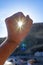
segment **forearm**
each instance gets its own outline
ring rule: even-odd
[[[25,37],[29,32],[32,25],[32,20],[28,17],[30,16],[26,16],[26,17],[22,14],[24,13],[19,12],[15,14],[10,17],[9,17],[5,20],[7,28],[8,35],[8,39],[7,39],[5,43],[4,41],[4,43],[0,48],[0,65],[3,65],[6,60],[9,56],[15,49],[20,42],[20,41],[24,39]],[[20,22],[21,21],[23,22],[23,26],[22,27],[20,31],[18,27],[18,22],[20,18]],[[22,21],[22,20],[23,20],[24,21]],[[24,25],[24,23],[25,23],[25,24]]]
[[[3,65],[6,60],[15,49],[17,46],[19,44],[13,41],[8,40],[5,42],[4,43],[0,48],[0,65]]]

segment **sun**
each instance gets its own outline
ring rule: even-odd
[[[18,27],[21,28],[23,24],[23,22],[22,21],[18,21]]]
[[[23,21],[21,20],[19,20],[17,24],[17,29],[22,30],[23,26]]]
[[[20,31],[19,32],[23,31],[25,23],[23,22],[26,20],[22,19],[18,18],[20,19],[16,20],[16,25],[17,23],[16,27],[16,31]]]

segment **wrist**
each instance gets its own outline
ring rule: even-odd
[[[18,43],[20,43],[19,39],[18,41],[16,40],[14,40],[16,39],[12,37],[8,37],[7,41],[10,43],[20,44]]]

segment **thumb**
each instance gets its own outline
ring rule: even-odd
[[[33,21],[29,16],[28,14],[26,17],[26,19],[27,21],[32,24],[33,22]]]

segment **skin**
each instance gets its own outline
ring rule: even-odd
[[[18,45],[20,44],[21,40],[23,40],[29,32],[31,28],[32,24],[32,21],[27,14],[27,16],[23,16],[25,15],[21,12],[19,12],[5,19],[6,26],[7,28],[8,36],[6,40],[4,41],[0,47],[0,65],[3,65],[6,60],[15,49],[17,46]],[[17,23],[19,19],[23,20],[23,23],[25,23],[23,26],[23,28],[21,30],[17,29]]]

